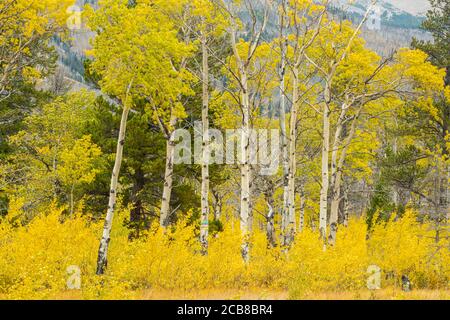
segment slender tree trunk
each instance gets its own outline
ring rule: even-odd
[[[300,204],[299,223],[299,233],[301,233],[304,231],[305,223],[305,209],[306,205],[304,188],[302,185],[300,195]]]
[[[395,205],[395,210],[398,210],[400,203],[399,189],[396,184],[392,188],[392,198],[393,202]],[[398,138],[395,136],[393,139],[392,150],[395,156],[396,154],[397,156],[398,148]],[[396,117],[394,117],[396,127],[395,127],[397,131],[398,129],[398,121]]]
[[[110,236],[116,205],[118,181],[122,162],[126,133],[127,122],[130,109],[127,105],[128,95],[133,82],[131,82],[127,90],[121,120],[114,166],[111,179],[109,200],[106,218],[105,220],[102,237],[100,242],[100,246],[98,251],[97,268],[96,275],[100,275],[104,274],[107,264],[107,257],[110,240]]]
[[[338,226],[339,212],[339,208],[341,200],[341,188],[342,174],[340,170],[336,172],[336,173],[331,190],[332,195],[330,211],[330,229],[329,244],[335,245]]]
[[[331,93],[328,83],[325,92],[325,100],[323,112],[323,121],[322,162],[321,174],[322,178],[321,182],[320,201],[319,225],[319,229],[322,240],[326,243],[327,231],[328,200],[329,182],[329,160],[330,121],[330,113],[329,104]]]
[[[343,200],[344,201],[343,208],[343,223],[344,227],[348,227],[349,223],[349,206],[348,191],[350,191],[346,188],[344,191],[344,195]]]
[[[339,149],[341,148],[342,144],[343,122],[345,118],[346,112],[346,104],[343,104],[342,108],[341,113],[338,120],[332,149],[331,166],[331,182],[330,186],[331,192],[330,220],[330,230],[329,243],[334,246],[335,242],[335,237],[337,232],[338,224],[338,216],[340,201],[341,179],[341,172],[338,163]]]
[[[298,81],[299,73],[297,66],[294,66],[293,71],[293,100],[290,121],[289,150],[289,167],[288,186],[289,194],[288,198],[289,202],[288,229],[288,237],[285,245],[290,245],[294,239],[296,228],[296,217],[295,194],[296,170],[296,152],[297,130],[298,109],[299,91],[299,85]]]
[[[273,207],[273,201],[271,197],[268,202],[268,205],[269,211],[266,218],[267,222],[266,235],[269,247],[272,248],[276,247],[275,232],[275,228],[274,217],[275,213]]]
[[[281,136],[283,179],[282,177],[283,189],[283,199],[281,217],[281,227],[282,241],[283,245],[288,245],[289,206],[289,174],[290,166],[289,161],[288,142],[289,140],[286,125],[286,48],[286,40],[283,34],[284,28],[285,13],[286,9],[284,0],[282,4],[283,8],[283,12],[280,18],[280,29],[281,43],[280,47],[281,53],[281,57],[279,73],[280,85],[280,105],[279,116]]]
[[[251,180],[250,151],[250,103],[247,72],[246,67],[239,54],[237,49],[236,32],[237,26],[233,24],[233,30],[231,33],[232,43],[232,47],[236,61],[238,65],[240,80],[240,88],[242,115],[241,146],[241,159],[239,159],[240,163],[241,178],[240,221],[240,227],[242,238],[241,252],[243,260],[247,263],[249,260],[249,236],[250,232],[249,225],[251,205],[250,206],[251,196],[251,192],[250,188]]]
[[[240,215],[241,221],[240,225],[243,238],[242,249],[242,256],[245,262],[249,262],[249,239],[251,222],[251,175],[250,152],[250,133],[251,125],[250,121],[251,111],[249,87],[248,80],[249,70],[249,66],[260,43],[262,35],[266,27],[269,17],[269,5],[271,1],[266,0],[264,4],[264,13],[259,30],[254,32],[249,41],[250,45],[245,59],[243,60],[238,50],[237,32],[239,28],[233,7],[229,12],[231,13],[231,25],[230,27],[231,45],[238,68],[239,72],[239,83],[241,99],[240,103],[242,108],[243,123],[241,145],[242,143],[241,176],[241,192]],[[244,5],[250,10],[250,14],[256,18],[256,12],[252,6],[247,3]],[[229,6],[234,7],[234,5]]]
[[[247,77],[246,72],[243,70],[241,71],[242,93],[243,121],[242,137],[241,148],[242,146],[241,173],[241,198],[240,219],[241,221],[240,226],[243,237],[242,252],[243,259],[247,262],[249,259],[249,226],[251,193],[250,189],[251,177],[250,154],[250,103],[249,99]]]
[[[139,196],[145,186],[145,174],[142,168],[140,167],[136,169],[134,176],[134,181],[131,196],[131,200],[133,207],[130,211],[130,226],[131,228],[128,239],[131,241],[140,237],[141,229],[146,227],[145,214],[144,216],[142,198],[141,200]]]
[[[349,147],[355,135],[356,131],[356,126],[363,107],[360,107],[352,122],[350,131],[344,141],[342,149],[338,159],[337,150],[333,150],[333,175],[331,188],[332,192],[331,206],[330,211],[330,231],[329,244],[334,245],[336,241],[336,237],[338,226],[339,212],[339,208],[341,199],[342,179],[342,174],[343,170]],[[339,143],[335,144],[335,147],[338,148],[342,146],[342,142],[341,138],[336,136],[337,139],[339,139]]]
[[[214,210],[214,219],[215,221],[219,221],[221,217],[222,207],[222,199],[218,191],[213,188],[212,189],[212,195],[214,199],[214,204],[213,202]]]
[[[341,63],[345,60],[348,55],[350,46],[370,14],[375,3],[376,2],[372,2],[365,14],[362,20],[347,43],[347,47],[339,59],[335,61],[331,64],[331,68],[327,75],[325,80],[324,97],[323,124],[323,138],[322,161],[322,182],[320,196],[320,214],[319,218],[320,222],[319,227],[321,236],[324,242],[324,248],[326,248],[327,234],[328,199],[329,188],[330,184],[329,177],[329,164],[330,138],[330,121],[332,94],[331,89],[332,85],[332,81],[336,73],[336,70]]]
[[[164,228],[168,227],[170,223],[171,214],[170,209],[170,205],[173,183],[174,158],[175,154],[175,143],[172,134],[166,144],[166,157],[165,174],[163,192],[161,205],[160,222],[160,226]]]
[[[207,40],[206,36],[202,35],[202,78],[203,82],[202,103],[202,134],[203,138],[202,149],[202,174],[201,197],[201,221],[200,240],[203,254],[207,254],[208,250],[209,213],[209,139],[209,120],[208,116],[209,112],[209,72],[207,44]]]
[[[450,219],[450,144],[444,144],[444,154],[448,157],[446,165],[444,162],[446,174],[446,178],[445,186],[446,184],[445,193],[446,205],[445,209],[446,211],[444,215],[445,217],[445,223],[447,224]],[[443,101],[445,103],[443,115],[443,133],[444,141],[446,141],[446,137],[449,132],[450,134],[450,103]],[[446,87],[450,85],[450,66],[446,66],[446,76],[444,81]]]
[[[282,218],[282,222],[281,226],[282,230],[283,243],[285,246],[287,241],[289,209],[289,173],[290,167],[289,167],[288,138],[286,124],[286,117],[285,74],[285,58],[283,53],[281,65],[280,78],[280,122],[282,153],[283,181],[283,191]]]
[[[441,194],[441,182],[442,182],[439,164],[437,163],[435,167],[435,180],[434,201],[435,221],[436,225],[435,242],[439,244],[441,237],[441,226],[442,218],[440,202]]]

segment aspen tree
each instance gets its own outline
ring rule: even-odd
[[[320,66],[320,62],[317,62],[310,58],[308,54],[305,55],[306,59],[314,66],[316,67],[321,74],[323,79],[322,101],[322,148],[321,171],[320,209],[319,216],[319,229],[325,248],[327,236],[327,226],[329,190],[330,182],[329,163],[330,143],[332,103],[332,88],[337,69],[346,58],[354,41],[368,17],[376,1],[372,1],[359,25],[355,29],[349,38],[345,40],[345,43],[336,44],[334,38],[331,42],[331,48],[332,56],[330,57],[331,61],[325,61],[323,66]],[[336,23],[332,23],[330,33],[333,37],[333,32],[337,31]]]
[[[280,53],[279,72],[279,78],[280,84],[279,91],[280,97],[279,116],[281,139],[281,148],[283,175],[282,179],[283,189],[283,200],[281,212],[281,229],[283,245],[287,245],[287,230],[290,204],[289,197],[289,186],[290,166],[288,150],[288,146],[289,140],[287,131],[286,120],[286,77],[287,61],[288,39],[289,25],[290,27],[288,12],[289,8],[287,0],[282,0],[278,8],[279,14],[279,49]]]
[[[343,173],[349,150],[361,123],[362,114],[370,114],[370,109],[375,107],[375,101],[382,105],[388,105],[389,99],[400,99],[404,94],[417,95],[411,88],[418,87],[414,83],[414,79],[410,75],[414,72],[421,73],[422,78],[432,83],[431,78],[425,70],[430,68],[419,59],[414,62],[402,63],[402,57],[406,52],[400,53],[393,57],[382,59],[372,52],[363,47],[362,41],[360,39],[355,40],[344,63],[337,68],[333,88],[333,104],[340,103],[339,107],[335,109],[339,115],[335,127],[334,137],[332,137],[331,166],[330,196],[331,200],[330,211],[330,233],[328,241],[330,245],[335,245],[339,216],[339,208],[342,201]],[[346,34],[351,35],[354,31],[348,30]]]
[[[162,62],[167,68],[166,72],[170,74],[170,81],[173,83],[164,84],[164,81],[158,80],[161,87],[165,85],[165,88],[161,88],[157,92],[155,97],[147,93],[145,97],[152,112],[153,119],[157,124],[166,140],[166,153],[163,186],[160,209],[160,226],[165,229],[169,226],[173,218],[174,211],[172,211],[170,205],[172,196],[174,177],[175,155],[175,149],[176,143],[174,135],[178,122],[187,117],[182,99],[193,94],[190,84],[193,80],[193,75],[187,70],[187,66],[195,48],[193,42],[194,31],[190,23],[192,18],[188,1],[170,0],[142,0],[137,2],[137,8],[141,6],[149,7],[158,15],[162,17],[170,24],[174,36],[176,36],[176,41],[171,49],[162,49],[161,52],[168,54]]]
[[[93,70],[101,77],[100,84],[102,91],[118,98],[122,109],[122,114],[116,151],[114,168],[112,174],[108,208],[98,254],[97,269],[97,274],[104,274],[107,264],[107,256],[113,219],[116,207],[120,171],[125,144],[127,120],[135,97],[143,97],[147,98],[151,107],[162,113],[168,109],[172,111],[173,103],[180,92],[187,92],[183,81],[178,74],[173,72],[173,64],[179,62],[182,57],[188,55],[191,49],[179,41],[173,24],[166,15],[160,13],[153,4],[146,1],[139,1],[133,6],[129,6],[127,1],[104,0],[100,2],[99,9],[94,12],[91,8],[87,13],[89,25],[97,34],[94,40],[92,54],[94,58],[92,65]]]
[[[258,1],[256,4],[251,0],[243,0],[239,6],[235,3],[231,3],[221,2],[221,7],[225,10],[228,17],[230,26],[229,31],[234,59],[237,67],[237,73],[232,73],[238,83],[240,94],[240,106],[242,111],[241,152],[240,166],[241,176],[240,217],[240,227],[243,238],[242,249],[242,256],[245,262],[249,260],[249,240],[248,242],[251,220],[251,163],[250,155],[251,141],[250,133],[251,127],[251,107],[249,81],[249,68],[262,39],[262,35],[266,28],[268,22],[271,0]],[[251,19],[251,25],[247,49],[245,53],[239,50],[239,46],[242,40],[238,38],[238,31],[240,31],[241,21],[239,20],[238,13],[240,6],[245,6],[249,11]],[[258,19],[259,12],[257,12],[258,6],[263,9],[262,18]]]
[[[291,27],[294,33],[291,37],[294,42],[291,46],[292,53],[288,63],[292,79],[292,103],[290,115],[288,158],[288,197],[288,211],[286,219],[285,245],[290,245],[294,239],[296,228],[296,209],[295,198],[297,166],[296,149],[297,148],[298,120],[299,110],[301,102],[308,95],[310,88],[306,89],[311,81],[311,75],[307,75],[305,54],[308,49],[316,44],[316,40],[324,23],[328,1],[324,1],[322,6],[314,4],[312,1],[290,1],[291,8],[288,16],[291,22]],[[302,80],[301,76],[301,69],[303,66],[304,76]],[[300,92],[300,87],[303,87],[305,92]]]
[[[224,31],[226,24],[225,19],[216,4],[209,0],[196,0],[193,4],[193,13],[194,19],[198,21],[194,27],[197,32],[201,44],[202,62],[201,70],[202,92],[202,108],[201,112],[202,126],[202,144],[201,167],[201,206],[200,229],[200,239],[203,254],[207,254],[208,246],[209,214],[210,210],[209,200],[210,180],[209,173],[210,151],[209,116],[209,106],[210,76],[209,67],[210,61],[209,44],[214,37],[220,37]]]

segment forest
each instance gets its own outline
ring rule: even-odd
[[[87,4],[78,15],[68,9],[74,0],[0,0],[0,299],[171,299],[175,298],[272,299],[450,299],[450,95],[450,0],[430,0],[431,6],[421,27],[433,40],[414,39],[410,46],[381,55],[368,48],[362,34],[377,1],[373,0],[360,20],[350,21],[335,12],[332,0],[102,0],[96,5]],[[90,49],[85,52],[82,84],[70,78],[60,66],[55,44],[71,45],[74,26],[91,32]]]

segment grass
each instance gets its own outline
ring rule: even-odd
[[[216,289],[184,292],[168,290],[152,289],[136,292],[137,299],[142,300],[285,300],[289,299],[289,295],[287,291],[278,291],[254,288],[253,289],[239,290],[228,289],[222,290]],[[415,290],[411,292],[404,292],[397,288],[390,288],[376,291],[364,290],[349,292],[333,292],[313,293],[305,296],[303,300],[450,300],[450,290]],[[73,300],[82,299],[82,294],[78,291],[67,291],[53,298],[59,300]]]

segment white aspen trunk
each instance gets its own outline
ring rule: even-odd
[[[399,196],[399,192],[397,186],[394,185],[393,188],[393,200],[396,209],[399,208],[400,202]],[[397,137],[394,137],[393,146],[393,151],[395,155],[397,155],[398,149]],[[396,121],[396,125],[397,123],[397,119],[395,119]]]
[[[237,43],[236,34],[238,30],[238,26],[234,14],[233,10],[229,11],[232,13],[231,30],[231,44],[233,52],[239,71],[239,76],[241,100],[241,104],[243,115],[243,123],[241,144],[242,146],[241,173],[241,192],[240,215],[241,221],[240,225],[243,238],[242,249],[242,256],[245,262],[249,262],[249,235],[251,220],[251,189],[250,191],[251,181],[250,149],[250,131],[251,127],[250,118],[251,112],[248,79],[248,68],[253,57],[260,42],[262,34],[266,27],[269,15],[269,4],[271,1],[266,0],[264,7],[264,17],[259,31],[253,34],[249,42],[250,46],[245,60],[242,59],[237,47]],[[246,7],[250,9],[252,15],[256,16],[254,9],[249,6]]]
[[[327,230],[328,201],[329,183],[329,170],[330,128],[330,112],[329,103],[331,100],[331,92],[330,83],[331,82],[327,81],[325,91],[325,100],[323,112],[323,122],[322,161],[321,174],[322,178],[321,181],[320,202],[319,225],[319,229],[321,237],[324,242],[324,246],[326,244]]]
[[[175,146],[174,136],[171,131],[167,137],[166,136],[167,141],[166,146],[166,160],[164,182],[162,198],[161,204],[160,221],[160,227],[167,228],[170,223],[171,213],[170,208],[170,204],[173,185],[173,172],[174,168]],[[172,113],[169,125],[169,130],[173,130],[178,120]]]
[[[341,199],[342,174],[349,147],[354,136],[356,131],[356,126],[363,107],[360,107],[352,122],[350,131],[344,142],[344,145],[339,156],[339,162],[338,159],[337,150],[333,150],[333,154],[336,153],[333,157],[333,163],[334,169],[331,190],[332,188],[332,193],[330,219],[330,230],[329,243],[334,246],[336,242],[336,236],[338,227],[339,211],[339,207]],[[339,140],[338,146],[342,145],[340,137]]]
[[[242,149],[241,170],[241,193],[240,222],[241,233],[243,237],[242,254],[244,261],[249,262],[249,236],[250,198],[250,182],[251,178],[250,157],[250,104],[248,90],[247,75],[243,67],[241,69],[242,94],[243,120],[242,138],[241,145]]]
[[[283,175],[282,179],[283,187],[283,199],[281,215],[281,233],[283,246],[288,244],[289,207],[289,172],[290,168],[289,159],[288,142],[289,140],[286,125],[286,52],[287,50],[286,39],[283,33],[284,29],[284,22],[286,18],[286,4],[283,0],[282,5],[283,14],[282,12],[280,16],[280,34],[281,42],[280,46],[281,54],[280,68],[279,72],[280,86],[280,105],[279,116],[281,136],[282,160]]]
[[[109,200],[106,218],[105,220],[102,237],[100,242],[100,246],[98,252],[97,267],[96,274],[100,275],[104,274],[107,266],[107,257],[110,240],[110,236],[116,205],[118,181],[123,157],[123,153],[125,141],[127,121],[130,109],[127,105],[128,93],[132,84],[130,83],[124,105],[121,120],[114,166],[111,179]]]
[[[247,72],[245,64],[242,60],[237,50],[236,31],[237,27],[233,24],[233,30],[230,35],[232,39],[231,43],[234,55],[238,66],[240,79],[241,93],[241,104],[243,116],[241,135],[241,157],[240,161],[241,181],[240,217],[240,228],[242,237],[241,252],[243,260],[247,263],[249,260],[249,235],[250,231],[249,227],[250,209],[250,182],[251,178],[250,155],[250,100],[249,96]]]
[[[343,223],[344,227],[348,227],[349,225],[349,209],[350,211],[349,204],[348,193],[348,189],[345,189],[344,192],[344,199],[343,218]]]
[[[335,75],[337,67],[346,59],[351,45],[367,19],[376,1],[373,1],[367,9],[365,14],[362,20],[354,31],[353,35],[349,40],[346,48],[340,58],[331,65],[331,69],[326,76],[324,92],[323,128],[323,139],[322,162],[322,182],[320,196],[319,230],[324,243],[324,248],[326,248],[327,232],[328,201],[328,197],[330,181],[329,180],[329,164],[330,138],[330,118],[331,110],[330,106],[332,98],[331,93],[332,80]]]
[[[202,149],[202,171],[201,194],[201,221],[200,240],[203,254],[207,254],[208,248],[209,213],[209,139],[209,120],[208,116],[209,110],[209,72],[207,44],[207,40],[206,36],[202,35],[202,79],[203,83],[202,102],[202,134],[203,138]]]
[[[275,226],[274,217],[275,213],[273,205],[273,190],[271,190],[271,194],[269,195],[268,196],[267,203],[269,211],[268,212],[266,219],[267,219],[266,234],[267,239],[269,247],[272,248],[276,247],[276,241],[275,236],[276,238],[275,231]]]
[[[332,188],[332,195],[330,211],[330,228],[329,245],[335,245],[336,241],[336,236],[338,227],[339,211],[341,192],[340,193],[341,188],[342,174],[340,170],[338,170],[335,175]]]
[[[165,174],[163,192],[161,205],[160,220],[160,227],[167,228],[170,223],[170,214],[171,216],[170,207],[170,203],[173,184],[174,154],[175,156],[175,143],[172,134],[166,144],[166,157]]]
[[[302,187],[300,197],[300,204],[299,223],[299,233],[301,233],[304,231],[305,223],[305,206],[306,208],[305,194],[303,186]]]
[[[288,196],[289,204],[288,227],[288,232],[287,245],[290,245],[294,239],[296,228],[296,217],[295,194],[296,168],[296,152],[297,130],[298,109],[299,91],[298,85],[299,86],[298,80],[299,74],[298,67],[294,65],[293,72],[293,100],[290,121],[289,151],[289,173],[288,180],[289,198]]]
[[[213,188],[211,189],[213,198],[214,214],[214,219],[215,221],[219,221],[221,217],[222,205],[222,199],[218,191]]]
[[[289,163],[288,142],[289,140],[287,134],[286,121],[286,117],[285,74],[286,66],[285,55],[286,54],[282,53],[282,57],[280,75],[280,126],[281,134],[282,154],[283,180],[283,194],[282,215],[281,214],[282,221],[281,226],[282,232],[283,242],[286,246],[287,238],[287,232],[289,212],[289,175],[290,167]]]
[[[435,242],[439,244],[441,237],[441,216],[442,218],[441,211],[440,203],[441,191],[441,173],[439,163],[437,163],[435,167],[436,168],[435,177],[434,203],[435,213],[436,233],[435,238]]]
[[[344,121],[346,113],[346,104],[344,103],[341,109],[341,113],[338,120],[332,149],[331,166],[331,181],[330,185],[331,193],[330,220],[330,230],[329,243],[333,246],[335,243],[335,237],[337,232],[338,216],[340,200],[341,180],[341,172],[338,163],[339,150],[342,144],[343,121]]]

